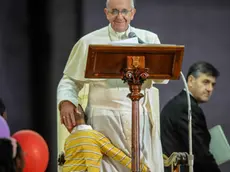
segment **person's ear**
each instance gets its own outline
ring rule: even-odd
[[[132,21],[136,13],[136,9],[134,7],[131,12],[131,19]]]
[[[194,83],[196,78],[194,76],[190,75],[189,75],[187,83],[189,87],[192,87],[193,83]]]
[[[108,16],[108,9],[106,8],[104,8],[104,12],[106,16],[107,19],[109,19]]]

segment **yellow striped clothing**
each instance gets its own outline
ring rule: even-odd
[[[92,172],[99,172],[102,159],[102,156],[105,155],[112,158],[128,168],[131,169],[131,158],[129,157],[123,152],[119,149],[114,146],[107,137],[106,137],[101,133],[91,129],[85,129],[83,130],[78,130],[74,132],[71,133],[66,140],[64,148],[65,152],[65,163],[63,167],[63,172],[73,172],[71,171],[77,172],[77,171],[81,172],[85,171]],[[149,171],[147,166],[145,165],[141,165],[141,172],[145,172]]]

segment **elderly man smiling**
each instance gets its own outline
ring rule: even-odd
[[[145,30],[132,27],[130,23],[134,18],[136,11],[133,0],[107,0],[104,12],[110,24],[105,27],[90,33],[81,38],[75,45],[72,50],[64,70],[64,74],[59,83],[57,91],[57,101],[60,114],[61,123],[65,125],[68,130],[70,130],[75,126],[77,113],[76,107],[78,106],[78,95],[85,84],[89,84],[88,101],[86,109],[88,116],[88,123],[96,130],[102,133],[111,140],[112,143],[129,155],[131,155],[131,125],[132,121],[131,114],[132,114],[131,101],[126,95],[130,92],[128,85],[123,83],[120,79],[104,79],[96,80],[84,78],[84,74],[86,65],[88,46],[90,44],[106,44],[113,41],[127,39],[130,32],[134,32],[140,39],[147,43],[156,44],[160,44],[158,36],[154,33]],[[148,166],[152,172],[163,172],[163,164],[162,151],[159,133],[159,99],[158,90],[152,86],[153,80],[149,80],[144,83],[142,90],[144,97],[140,101],[140,138],[141,158]],[[110,158],[104,157],[102,164],[101,171],[108,172],[125,172],[129,171],[128,168],[124,167]]]

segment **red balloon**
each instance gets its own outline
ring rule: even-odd
[[[24,172],[45,172],[46,169],[48,165],[49,157],[49,152],[47,144],[43,137],[36,132],[31,130],[23,130],[16,132],[12,137],[16,139],[19,143],[24,153],[25,167],[23,171]]]

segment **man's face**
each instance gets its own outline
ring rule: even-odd
[[[108,6],[108,8],[105,8],[104,11],[106,15],[107,18],[111,24],[112,28],[117,32],[123,32],[127,30],[128,28],[128,26],[133,19],[136,11],[135,9],[131,7],[131,0],[110,0]]]
[[[207,102],[212,94],[214,87],[216,83],[216,79],[215,77],[204,74],[201,73],[197,78],[196,78],[191,75],[189,76],[188,80],[188,84],[189,90],[192,94],[195,99],[200,103],[202,103]]]

